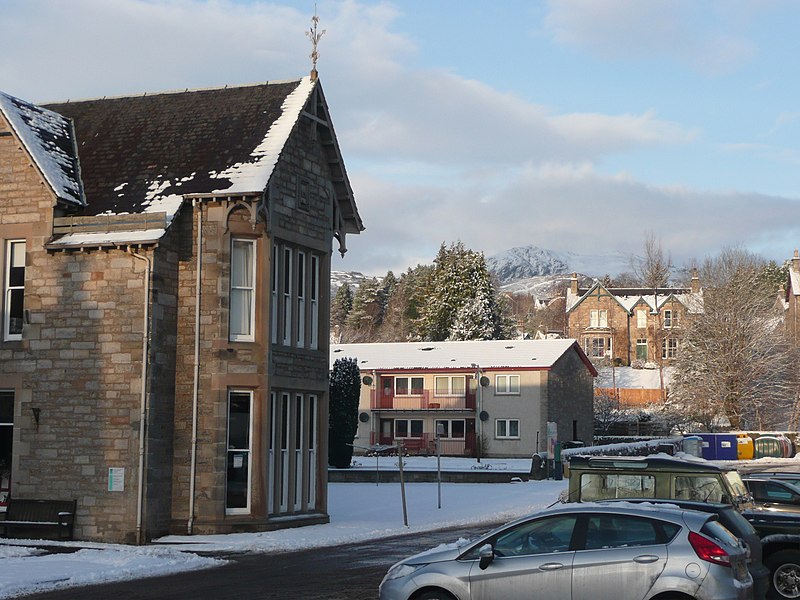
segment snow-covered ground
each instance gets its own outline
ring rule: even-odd
[[[335,545],[451,526],[507,520],[529,513],[555,502],[566,481],[539,481],[501,484],[441,484],[441,509],[438,508],[438,488],[436,483],[407,483],[405,487],[409,527],[404,526],[400,484],[333,483],[329,484],[329,513],[332,520],[327,524],[262,533],[206,536],[167,536],[146,547],[76,542],[45,542],[49,545],[80,547],[79,551],[68,554],[47,554],[36,549],[37,542],[29,540],[1,540],[0,545],[0,598],[10,598],[23,594],[57,588],[159,575],[186,570],[206,568],[224,564],[221,560],[199,555],[194,552],[275,552]],[[530,460],[483,460],[480,467],[498,470],[529,470]],[[410,469],[436,470],[436,458],[408,457],[403,464]],[[470,469],[476,461],[468,459],[442,459],[442,469]],[[377,460],[381,469],[397,468],[397,457],[383,457]],[[359,469],[375,469],[376,458],[358,457]]]

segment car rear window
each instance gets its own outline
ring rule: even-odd
[[[708,520],[701,529],[701,532],[727,544],[736,547],[738,544],[738,538],[733,534],[722,524],[715,520]]]
[[[652,475],[640,474],[594,473],[583,473],[580,479],[580,497],[582,501],[591,501],[618,498],[655,498],[655,479]]]
[[[600,514],[590,516],[587,523],[585,550],[608,548],[631,547],[669,543],[681,529],[678,525],[660,520],[628,515]]]

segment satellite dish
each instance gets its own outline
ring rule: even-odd
[[[481,376],[479,382],[481,387],[488,387],[490,384],[490,379],[485,376]]]
[[[366,412],[361,412],[358,418],[361,423],[366,423],[370,420],[370,415]]]
[[[488,412],[484,411],[482,411],[479,413],[479,417],[480,421],[485,422],[489,419],[489,415]]]
[[[363,384],[366,385],[372,385],[373,381],[372,377],[368,375],[365,375],[362,379]]]

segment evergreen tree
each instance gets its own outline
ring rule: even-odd
[[[361,283],[353,298],[352,308],[348,316],[347,323],[348,341],[355,342],[372,341],[378,329],[382,324],[386,306],[386,297],[382,285],[375,277]]]
[[[329,436],[328,459],[329,464],[337,468],[350,468],[354,448],[352,444],[357,432],[358,424],[357,417],[361,384],[359,367],[355,358],[342,358],[335,361],[330,375],[329,392]]]
[[[425,305],[420,305],[419,334],[422,339],[437,341],[448,339],[493,339],[508,334],[508,314],[510,310],[507,303],[501,300],[494,286],[483,254],[465,248],[461,241],[448,246],[443,243],[434,262],[434,266],[424,288]]]
[[[353,304],[353,293],[349,285],[343,284],[337,291],[331,305],[331,328],[338,326],[341,330],[345,326]]]

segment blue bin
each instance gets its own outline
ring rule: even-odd
[[[694,434],[702,438],[702,458],[709,460],[738,460],[738,442],[735,434],[723,433],[703,433],[701,434]]]

